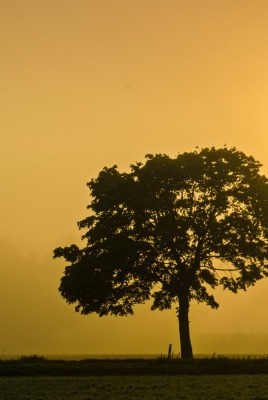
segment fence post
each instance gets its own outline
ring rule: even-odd
[[[172,351],[172,344],[169,344],[168,351],[168,359],[171,359]]]

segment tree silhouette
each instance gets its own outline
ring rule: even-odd
[[[217,308],[218,304],[208,289],[220,285],[234,292],[246,288],[267,275],[268,215],[268,179],[260,174],[261,163],[234,148],[208,148],[180,154],[174,159],[162,154],[146,155],[146,162],[132,165],[129,173],[120,173],[116,166],[102,169],[97,178],[88,183],[91,192],[90,215],[77,225],[86,231],[82,238],[86,240],[85,248],[80,249],[75,245],[54,249],[54,257],[63,257],[69,263],[61,280],[59,291],[69,304],[75,302],[77,311],[83,314],[96,313],[100,316],[111,314],[123,316],[133,313],[133,305],[152,299],[152,309],[170,309],[175,302],[178,317],[182,358],[193,358],[189,327],[189,311],[190,301],[204,302],[213,308]]]

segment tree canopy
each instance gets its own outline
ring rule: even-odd
[[[68,303],[74,303],[77,311],[83,314],[96,313],[100,316],[133,314],[133,305],[152,299],[152,309],[170,309],[174,303],[177,307],[180,331],[181,357],[192,357],[188,317],[190,301],[204,302],[214,309],[218,304],[209,288],[215,288],[218,284],[234,292],[248,287],[267,275],[268,241],[268,179],[260,173],[261,163],[234,148],[225,148],[207,148],[183,153],[172,159],[165,154],[147,155],[145,163],[132,164],[129,172],[119,172],[116,166],[103,169],[96,179],[92,179],[88,184],[91,196],[88,217],[78,223],[79,228],[84,230],[85,247],[80,249],[77,245],[54,249],[54,257],[63,257],[68,262],[58,290]]]

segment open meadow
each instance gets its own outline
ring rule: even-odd
[[[268,400],[268,358],[239,358],[216,357],[209,359],[195,359],[191,360],[173,359],[138,359],[112,360],[88,359],[77,361],[49,360],[39,356],[30,356],[17,359],[0,361],[0,400],[135,400],[204,400]]]
[[[78,377],[0,377],[0,400],[7,400],[109,400],[159,400],[216,400],[268,400],[268,379],[267,375],[221,375],[213,376],[209,375],[195,376],[179,376],[100,376]]]

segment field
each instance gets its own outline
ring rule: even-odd
[[[222,357],[215,357],[208,359],[183,360],[179,359],[156,359],[152,360],[142,359],[108,360],[89,359],[77,361],[49,360],[38,356],[29,356],[18,359],[0,360],[0,400],[159,400],[268,400],[268,357],[258,358],[260,359],[247,357],[242,359]]]
[[[214,375],[184,376],[112,376],[68,377],[0,377],[0,400],[139,400],[240,400],[268,400],[268,379],[267,375]]]

